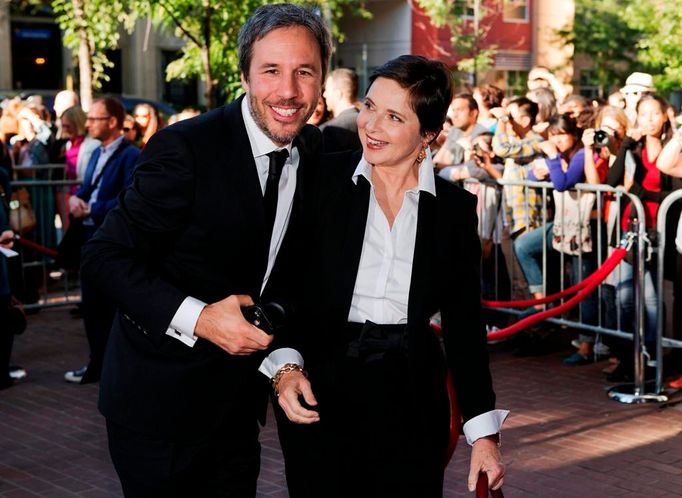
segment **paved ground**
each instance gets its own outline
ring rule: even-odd
[[[604,363],[580,367],[565,367],[560,363],[561,353],[529,358],[518,358],[503,350],[492,352],[492,367],[500,406],[510,408],[512,413],[505,427],[503,440],[508,472],[505,488],[506,497],[590,497],[622,496],[643,498],[682,496],[682,410],[678,406],[627,406],[606,399],[606,384],[600,371]],[[0,393],[0,497],[100,497],[121,496],[120,488],[107,454],[103,420],[95,408],[97,386],[77,386],[66,384],[61,377],[65,370],[81,366],[88,352],[81,322],[71,318],[65,310],[49,310],[30,317],[30,329],[16,341],[14,361],[29,369],[29,378],[21,384]],[[286,497],[282,460],[273,426],[269,423],[262,433],[263,467],[259,484],[259,497]],[[447,472],[446,497],[466,496],[465,479],[468,450],[462,442]]]

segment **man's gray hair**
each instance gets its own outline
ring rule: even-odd
[[[276,29],[300,26],[309,30],[318,43],[321,55],[322,81],[324,81],[327,73],[332,50],[332,39],[330,31],[322,17],[310,9],[296,5],[284,3],[263,5],[256,10],[243,26],[238,36],[239,70],[247,81],[252,57],[254,43]]]

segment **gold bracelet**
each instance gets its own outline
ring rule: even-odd
[[[276,396],[279,397],[279,383],[284,374],[296,371],[300,372],[307,377],[307,374],[303,368],[299,365],[295,363],[286,363],[281,367],[271,379],[271,383]]]

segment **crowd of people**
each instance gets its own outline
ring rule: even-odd
[[[116,202],[117,195],[130,183],[133,168],[140,151],[164,123],[155,107],[147,103],[138,103],[129,115],[120,101],[110,97],[97,99],[87,113],[80,107],[77,93],[65,89],[55,95],[52,109],[48,109],[40,95],[27,95],[4,99],[0,105],[0,183],[3,200],[0,220],[3,247],[11,248],[15,234],[35,238],[38,233],[41,244],[48,248],[56,248],[59,242],[59,227],[70,243],[58,257],[58,263],[68,269],[77,268],[80,247],[88,240]],[[75,313],[83,316],[90,344],[93,366],[88,377],[86,367],[66,372],[65,379],[70,382],[90,382],[98,380],[100,365],[107,334],[102,335],[102,329],[110,329],[112,312],[103,309],[97,296],[88,298],[87,285],[82,294],[84,303]],[[0,269],[0,313],[5,313],[10,307],[12,294],[29,303],[38,300],[38,288],[41,284],[29,271],[24,274],[16,267],[18,260],[0,257],[2,265]],[[12,345],[12,334],[4,334],[0,359],[3,372],[1,383],[4,388],[27,375],[23,368],[9,364]],[[40,190],[33,188],[13,192],[10,185],[12,179],[65,180],[69,185]],[[169,124],[200,114],[191,108],[169,118]],[[30,210],[11,216],[11,200],[22,202]],[[24,259],[30,259],[32,254],[24,253]],[[55,167],[45,168],[49,163]]]
[[[595,193],[570,191],[579,183],[623,186],[643,201],[649,239],[655,244],[657,208],[665,197],[682,186],[679,173],[682,116],[655,90],[651,74],[632,73],[622,88],[603,99],[571,95],[546,68],[534,68],[529,74],[527,94],[509,97],[500,88],[487,84],[454,96],[434,160],[439,175],[451,181],[504,179],[518,182],[501,188],[484,183],[464,185],[479,196],[480,234],[484,250],[484,294],[510,299],[542,299],[553,286],[552,279],[566,268],[567,285],[576,284],[592,273],[626,232],[634,213],[624,196],[622,212],[618,213],[611,195],[603,196],[598,206]],[[678,228],[681,210],[679,201],[668,211],[666,247],[647,261],[644,288],[646,305],[645,344],[649,363],[656,361],[657,291],[654,285],[657,264],[663,257],[666,278],[673,283],[673,299],[665,304],[673,308],[672,329],[680,340],[682,297],[680,263],[681,238]],[[632,264],[625,260],[600,289],[580,303],[578,320],[589,325],[632,331],[634,314]],[[632,378],[632,343],[605,338],[596,344],[594,335],[582,334],[573,343],[578,351],[564,359],[566,365],[580,365],[612,357],[605,371],[612,382]],[[491,275],[493,260],[489,256],[499,250],[506,267],[505,275]],[[529,188],[525,182],[550,181],[552,194],[544,199],[541,188]],[[673,351],[667,363],[671,373],[679,373],[681,366],[679,351]],[[521,316],[527,316],[547,308],[543,303],[526,309]],[[510,293],[492,283],[510,280]],[[559,268],[559,255],[567,266]]]

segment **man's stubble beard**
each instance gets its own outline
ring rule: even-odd
[[[301,120],[301,124],[295,131],[285,135],[278,135],[268,128],[266,118],[258,104],[256,97],[252,95],[249,95],[249,108],[252,116],[255,122],[265,135],[275,143],[279,145],[285,145],[291,143],[305,125],[314,112],[316,107],[311,106],[308,110],[304,119]],[[317,103],[319,97],[314,101]]]

